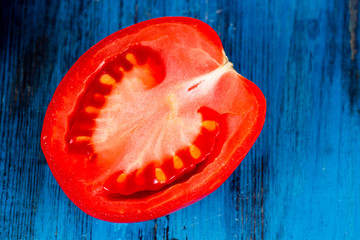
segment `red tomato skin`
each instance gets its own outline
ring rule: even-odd
[[[199,172],[190,177],[186,181],[171,186],[153,194],[137,198],[124,198],[116,201],[107,199],[91,191],[91,183],[85,183],[78,178],[77,171],[80,167],[78,160],[67,152],[65,140],[68,126],[68,116],[73,110],[77,98],[84,89],[84,82],[89,79],[108,56],[113,54],[108,46],[120,39],[130,38],[136,33],[147,27],[169,23],[178,23],[196,28],[199,33],[217,49],[213,53],[214,59],[221,63],[223,56],[223,48],[219,38],[213,29],[206,24],[196,19],[184,17],[164,17],[142,22],[121,30],[107,37],[92,47],[77,60],[59,84],[49,105],[45,117],[41,137],[41,146],[50,168],[55,178],[67,196],[83,211],[96,218],[112,222],[136,222],[154,219],[171,213],[198,201],[216,190],[232,173],[241,162],[258,137],[265,121],[266,101],[262,93],[256,85],[240,75],[237,76],[246,89],[247,94],[251,97],[251,117],[245,121],[245,127],[246,136],[241,135],[242,142],[233,141],[230,145],[234,147],[226,151],[218,158],[208,164]],[[240,130],[234,134],[240,136]]]

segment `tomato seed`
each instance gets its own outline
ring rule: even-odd
[[[195,159],[197,159],[201,156],[201,152],[199,148],[197,146],[193,145],[192,144],[189,148],[190,155]]]
[[[116,180],[118,183],[122,183],[125,182],[126,178],[126,174],[125,173],[121,173],[117,178]]]
[[[155,168],[155,176],[157,180],[161,183],[164,183],[167,179],[165,174],[161,168]]]
[[[125,57],[125,59],[129,61],[131,64],[136,65],[137,63],[136,59],[134,55],[135,54],[129,53],[127,53]]]
[[[77,136],[75,139],[76,142],[85,142],[90,140],[90,137],[88,136]]]
[[[100,78],[100,83],[107,85],[112,85],[116,83],[116,81],[113,77],[108,74],[103,74]]]
[[[91,106],[87,106],[85,109],[85,112],[91,114],[98,114],[99,112],[100,111],[96,108]]]
[[[173,158],[173,165],[175,169],[179,169],[183,168],[184,165],[183,162],[180,157],[179,157],[175,155]]]
[[[202,122],[202,127],[203,127],[208,130],[211,131],[212,131],[216,130],[217,126],[217,123],[215,121],[207,120]]]

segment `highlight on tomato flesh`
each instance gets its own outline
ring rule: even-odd
[[[116,222],[133,222],[153,219],[168,214],[197,201],[214,191],[228,178],[245,156],[258,136],[264,123],[266,103],[261,91],[252,83],[236,73],[225,55],[219,38],[209,26],[196,19],[181,17],[168,17],[146,21],[116,32],[89,49],[71,68],[59,85],[48,108],[44,122],[41,142],[43,151],[53,174],[68,197],[85,212],[99,219]]]

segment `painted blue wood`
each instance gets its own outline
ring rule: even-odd
[[[0,180],[1,184],[0,207],[0,239],[360,239],[360,97],[359,58],[357,52],[359,47],[358,0],[313,0],[300,0],[274,1],[269,0],[165,1],[68,1],[41,0],[37,1],[0,1],[0,77],[0,132],[2,140],[0,144]],[[203,200],[185,209],[156,220],[132,224],[114,224],[95,219],[85,214],[71,203],[56,183],[46,163],[39,145],[42,122],[47,106],[60,80],[79,56],[95,43],[119,29],[150,18],[175,15],[195,17],[208,23],[217,31],[223,42],[225,51],[237,70],[246,77],[253,80],[264,92],[268,104],[267,117],[263,132],[245,160],[228,180],[215,192]]]

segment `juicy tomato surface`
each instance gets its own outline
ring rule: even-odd
[[[254,84],[237,73],[225,55],[220,39],[212,28],[199,20],[183,17],[165,17],[142,22],[116,32],[98,43],[81,56],[64,77],[55,92],[46,112],[41,139],[41,145],[51,171],[66,194],[79,208],[94,217],[111,222],[138,222],[160,217],[192,204],[214,191],[227,179],[240,163],[259,135],[265,120],[266,102],[262,93]]]

